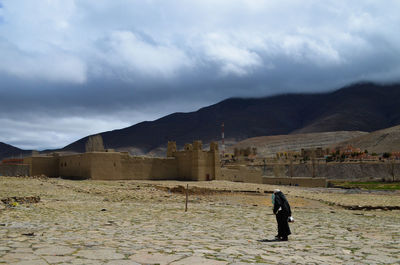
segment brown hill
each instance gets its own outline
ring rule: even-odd
[[[368,135],[368,133],[359,131],[340,131],[336,132],[311,133],[303,134],[282,135],[270,136],[253,137],[240,142],[228,149],[231,153],[236,148],[256,147],[258,155],[263,157],[272,156],[281,151],[295,151],[300,152],[302,148],[308,149],[306,148],[328,147],[341,142],[361,136]]]
[[[400,125],[392,127],[386,129],[380,130],[351,139],[345,141],[336,145],[339,147],[345,147],[348,145],[358,148],[362,150],[366,150],[370,153],[374,152],[379,154],[386,152],[400,152]]]

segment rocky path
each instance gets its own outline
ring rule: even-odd
[[[155,183],[129,181],[109,182],[26,179],[0,177],[0,198],[15,196],[40,196],[40,203],[22,204],[7,207],[0,202],[0,264],[174,264],[371,264],[400,264],[400,211],[351,211],[295,196],[295,191],[287,190],[296,222],[291,224],[292,234],[289,242],[258,242],[266,238],[272,239],[276,232],[276,222],[272,214],[269,195],[251,195],[236,193],[190,195],[188,212],[184,212],[184,195],[161,190],[151,185]],[[204,183],[214,188],[240,190],[239,183]],[[267,190],[275,187],[242,184],[244,190],[261,188]],[[162,183],[156,185],[175,186],[172,182]]]

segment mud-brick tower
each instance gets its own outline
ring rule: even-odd
[[[210,145],[210,151],[214,151],[218,152],[219,148],[218,147],[218,143],[216,142],[211,142]]]
[[[206,159],[204,156],[202,149],[202,141],[194,141],[193,143],[192,158],[192,176],[193,180],[206,180],[206,176],[204,170]]]
[[[219,142],[211,142],[210,145],[209,155],[210,163],[211,164],[213,168],[212,172],[213,178],[211,179],[215,179],[219,177],[221,173],[220,158],[218,143]]]
[[[174,153],[177,151],[176,142],[174,141],[168,141],[167,150],[167,157],[174,157]]]
[[[202,141],[195,141],[191,144],[184,144],[184,150],[180,151],[176,151],[176,144],[173,142],[168,143],[167,154],[168,158],[176,158],[177,176],[178,179],[183,180],[204,181],[217,179],[220,175],[220,159],[218,149],[218,143],[214,142],[210,143],[210,150],[202,150]]]

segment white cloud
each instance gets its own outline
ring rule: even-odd
[[[108,48],[102,56],[102,58],[112,66],[130,70],[135,73],[139,73],[153,77],[173,77],[183,68],[191,67],[192,65],[191,59],[187,57],[185,53],[174,46],[164,45],[157,43],[151,43],[147,42],[132,32],[128,31],[113,31],[106,41],[106,47]]]
[[[308,64],[313,63],[319,66],[328,66],[334,64],[340,64],[343,60],[340,56],[338,50],[334,49],[330,43],[331,42],[320,41],[307,38],[309,37],[299,36],[285,36],[282,40],[281,50],[284,54],[290,58],[292,58],[294,62]]]
[[[398,33],[400,1],[292,0],[271,1],[263,0],[178,0],[174,1],[156,0],[147,1],[105,0],[14,0],[0,1],[0,77],[0,102],[5,113],[19,103],[19,98],[6,91],[11,87],[18,87],[27,104],[36,103],[45,107],[50,97],[46,97],[50,87],[64,95],[69,95],[68,102],[58,101],[56,92],[51,99],[61,105],[57,111],[68,109],[69,105],[79,106],[93,113],[112,115],[109,110],[130,107],[139,101],[141,109],[147,103],[146,97],[152,97],[148,115],[162,116],[163,108],[153,108],[165,99],[175,110],[183,109],[188,110],[198,102],[211,103],[218,99],[234,96],[257,96],[275,93],[307,90],[312,86],[318,89],[337,87],[345,82],[355,82],[361,80],[399,81],[400,55],[400,37]],[[23,127],[4,118],[0,120],[0,139],[7,139],[14,143],[21,143],[30,139],[38,146],[54,146],[56,142],[67,142],[96,131],[115,128],[123,124],[109,122],[110,126],[105,126],[97,116],[85,117],[89,124],[101,124],[92,130],[87,129],[82,122],[76,121],[76,114],[70,114],[72,121],[66,118],[56,122],[49,119],[34,119],[36,123],[26,122]],[[77,127],[77,131],[53,131],[46,123],[62,128]],[[96,107],[92,97],[105,98],[97,101],[108,106],[107,110]],[[31,127],[31,134],[23,134],[12,128],[21,128],[27,133]],[[145,117],[138,114],[138,119],[125,123],[131,124]],[[35,86],[37,80],[42,81],[43,86]],[[74,95],[83,97],[74,101]],[[33,93],[25,93],[29,88]]]
[[[0,29],[1,36],[17,47],[22,51],[43,53],[47,52],[49,48],[56,48],[60,50],[68,50],[74,40],[77,36],[74,35],[75,31],[71,28],[79,13],[76,8],[74,0],[47,0],[43,1],[19,0],[14,0],[10,1],[5,1],[3,5],[4,20],[4,24]]]
[[[23,149],[61,148],[68,144],[81,138],[81,137],[117,128],[129,127],[129,123],[107,116],[74,116],[52,117],[45,114],[40,116],[34,116],[28,115],[31,120],[21,119],[0,118],[0,135],[2,136],[0,142],[5,142]]]
[[[86,64],[74,49],[72,43],[76,37],[69,29],[69,20],[71,20],[75,11],[74,1],[70,0],[36,1],[28,1],[16,0],[5,2],[2,10],[4,22],[0,27],[0,71],[22,78],[33,80],[40,80],[78,83],[82,83],[86,81]]]
[[[256,52],[252,51],[247,47],[239,43],[235,43],[235,39],[216,33],[212,33],[205,36],[203,40],[203,46],[206,58],[216,63],[221,65],[221,70],[223,74],[228,74],[232,73],[241,76],[251,73],[252,69],[263,66],[262,60]]]
[[[121,1],[62,0],[42,1],[15,0],[4,2],[4,8],[0,8],[5,22],[0,28],[1,36],[18,49],[13,52],[6,51],[17,59],[9,66],[3,63],[2,71],[26,77],[54,80],[83,82],[87,79],[86,72],[95,73],[93,78],[113,74],[120,78],[139,75],[152,81],[155,77],[179,77],[190,71],[195,74],[198,69],[219,67],[217,73],[222,73],[220,77],[225,78],[229,75],[248,76],[263,68],[267,70],[274,69],[282,55],[294,63],[302,62],[320,67],[334,67],[353,60],[352,54],[372,53],[380,49],[369,42],[372,35],[383,39],[395,48],[400,46],[400,41],[396,29],[400,19],[396,12],[399,5],[397,1],[355,3],[344,1],[282,0],[274,2],[261,0],[187,1]],[[98,46],[107,39],[107,49]],[[65,61],[64,65],[50,62]],[[66,72],[64,77],[58,72]],[[358,43],[363,46],[360,51]],[[342,36],[348,35],[348,40]],[[142,36],[149,36],[149,40]]]
[[[0,40],[0,71],[25,79],[32,80],[63,81],[77,83],[82,83],[86,81],[86,64],[76,56],[64,53],[56,52],[48,52],[43,54],[23,52]]]

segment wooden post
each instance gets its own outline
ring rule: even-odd
[[[290,158],[289,170],[290,174],[290,178],[293,178],[293,158],[291,155],[290,157],[289,160]]]
[[[187,212],[188,200],[188,185],[187,183],[186,191],[186,195],[185,208],[185,212]]]

